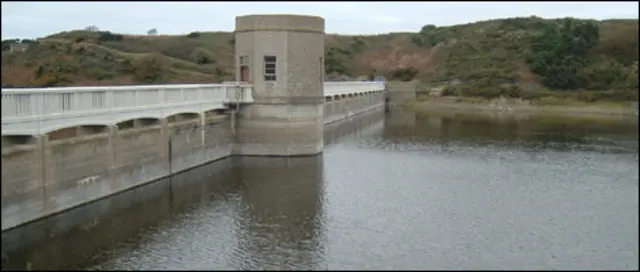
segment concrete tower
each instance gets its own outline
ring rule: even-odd
[[[323,149],[323,124],[324,42],[324,19],[319,17],[290,15],[251,15],[236,17],[235,43],[236,79],[254,84],[253,95],[255,102],[242,108],[238,113],[234,154],[241,155],[288,156],[303,155],[311,155],[321,153]]]

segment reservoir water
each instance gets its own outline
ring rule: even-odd
[[[618,120],[415,112],[394,109],[389,113],[377,113],[326,128],[324,154],[314,157],[286,158],[232,157],[3,233],[2,238],[3,269],[228,269],[549,269],[638,269],[638,128],[636,119]]]

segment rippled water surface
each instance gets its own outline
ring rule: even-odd
[[[94,203],[51,218],[3,233],[3,268],[61,269],[68,268],[113,269],[499,269],[638,269],[638,130],[636,121],[616,121],[424,113],[419,114],[394,110],[385,116],[381,113],[363,117],[350,123],[337,124],[326,129],[324,155],[303,158],[231,158]]]

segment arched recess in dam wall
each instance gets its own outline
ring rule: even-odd
[[[168,175],[172,172],[177,172],[230,155],[232,139],[227,115],[220,115],[214,111],[203,114],[179,113],[161,119],[144,117],[135,119],[123,120],[111,126],[97,125],[84,125],[57,129],[41,136],[21,135],[2,137],[2,188],[3,216],[2,230],[10,227],[82,204]]]

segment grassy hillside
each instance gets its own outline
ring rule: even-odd
[[[495,97],[500,95],[516,97],[533,98],[541,95],[574,96],[584,100],[638,100],[638,20],[587,21],[583,20],[545,20],[535,17],[494,20],[447,27],[424,26],[418,33],[394,33],[371,36],[326,35],[326,68],[328,80],[364,79],[376,75],[384,75],[393,80],[418,80],[422,82],[421,89],[427,91],[440,91],[446,95]],[[233,79],[233,34],[226,32],[197,32],[179,36],[134,36],[100,32],[72,31],[55,34],[32,42],[26,52],[10,52],[11,45],[22,41],[2,41],[2,85],[23,86],[57,86],[119,84],[216,82]]]
[[[624,100],[637,100],[638,92],[638,20],[612,20],[599,22],[582,20],[548,20],[532,17],[489,21],[443,28],[426,26],[413,37],[415,43],[431,49],[432,53],[437,56],[437,64],[427,68],[419,67],[418,78],[424,81],[427,89],[443,87],[443,93],[451,95],[494,97],[502,95],[516,97],[533,98],[548,94],[552,89],[555,96],[572,96],[584,100],[599,100],[603,99]]]

